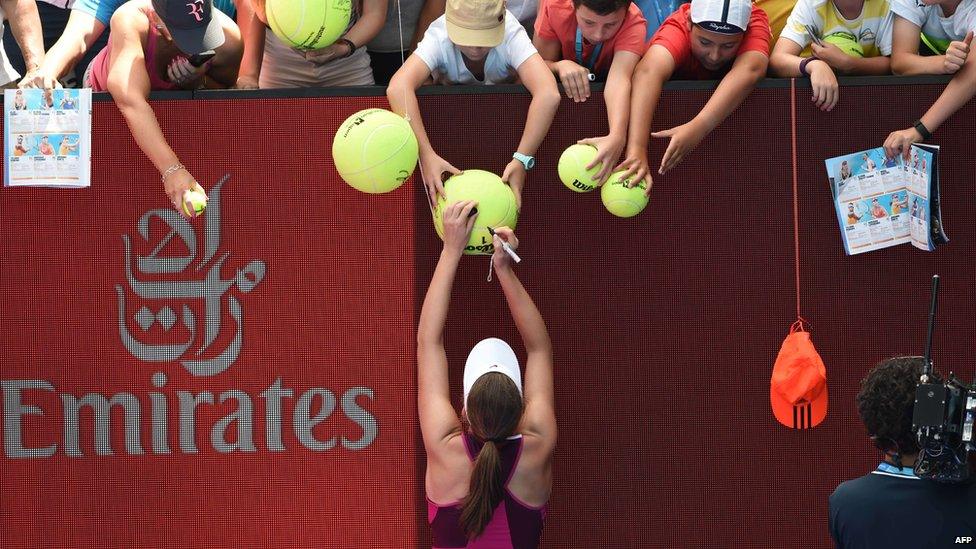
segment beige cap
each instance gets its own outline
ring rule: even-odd
[[[504,0],[447,0],[445,12],[447,33],[453,43],[460,46],[485,47],[495,47],[501,44],[504,38],[506,13]]]

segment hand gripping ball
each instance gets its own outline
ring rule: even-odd
[[[624,172],[614,172],[601,189],[601,199],[607,210],[615,216],[626,218],[636,216],[648,205],[648,198],[645,194],[647,186],[643,180],[633,187],[628,187],[630,179],[621,179],[620,175]]]
[[[559,158],[557,170],[560,180],[570,189],[577,192],[589,192],[599,187],[599,181],[594,179],[601,168],[599,164],[589,171],[585,169],[593,160],[597,153],[597,149],[590,145],[574,144],[567,148]]]
[[[443,239],[443,211],[449,205],[460,201],[471,200],[476,202],[477,216],[472,233],[464,253],[471,255],[489,255],[493,253],[493,239],[486,227],[495,228],[505,226],[515,229],[518,216],[514,191],[495,174],[481,170],[466,170],[460,174],[451,177],[443,183],[446,197],[439,197],[434,212],[434,225],[438,235]]]

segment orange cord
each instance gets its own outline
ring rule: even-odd
[[[793,325],[801,330],[806,322],[801,315],[800,290],[800,262],[798,185],[797,135],[797,116],[795,78],[791,78],[791,133],[792,155],[793,199],[794,242],[795,258],[795,271],[796,305],[797,321]]]

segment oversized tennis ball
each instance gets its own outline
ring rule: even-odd
[[[385,109],[373,108],[356,112],[341,124],[333,142],[332,151],[334,163],[340,176],[352,187],[367,193],[382,193],[389,192],[401,186],[415,170],[418,160],[418,143],[408,121],[396,114]]]
[[[351,0],[266,0],[265,11],[268,23],[275,35],[286,44],[296,48],[310,50],[323,48],[332,44],[343,34],[349,24],[352,6]]]
[[[620,178],[623,172],[614,172],[601,189],[601,199],[607,210],[615,216],[626,218],[636,216],[648,205],[648,197],[644,194],[648,187],[643,180],[633,187],[628,187],[630,180]]]
[[[486,227],[496,228],[506,226],[514,230],[517,222],[518,214],[514,192],[498,175],[482,170],[468,170],[451,177],[444,182],[445,197],[439,197],[434,212],[434,223],[437,234],[443,239],[443,213],[447,206],[460,201],[471,200],[477,202],[477,216],[472,233],[464,253],[471,255],[489,255],[493,253],[493,239]]]
[[[824,37],[822,41],[835,45],[846,54],[853,57],[864,57],[864,52],[862,47],[853,34],[845,32],[836,32]]]
[[[182,208],[184,213],[190,217],[195,217],[203,213],[206,207],[208,198],[203,190],[197,186],[197,188],[186,190],[183,195]]]
[[[600,170],[602,165],[598,164],[591,170],[584,169],[593,161],[597,153],[597,149],[590,145],[574,144],[567,148],[559,158],[557,169],[560,180],[570,189],[577,192],[590,192],[599,186],[599,181],[594,178]]]

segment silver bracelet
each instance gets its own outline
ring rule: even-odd
[[[184,170],[185,166],[180,163],[178,163],[171,166],[165,170],[161,176],[162,183],[165,183],[168,177],[174,173],[180,170]]]

